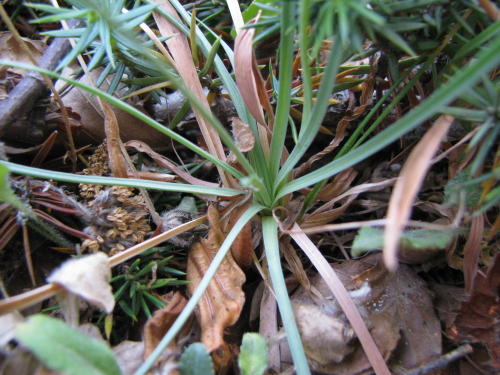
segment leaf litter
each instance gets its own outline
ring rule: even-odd
[[[347,261],[335,267],[361,312],[366,324],[385,359],[398,368],[410,369],[440,356],[442,344],[438,321],[433,311],[432,293],[410,267],[401,264],[395,274],[387,273],[378,255],[371,255],[363,260]],[[325,373],[356,374],[370,371],[370,365],[350,324],[319,276],[309,277],[309,271],[290,243],[281,242],[281,246],[287,263],[301,285],[293,294],[294,310],[309,358],[314,368]],[[465,247],[465,261],[455,253],[464,234],[454,235],[451,243],[439,245],[446,248],[447,262],[465,271],[467,289],[472,292],[469,300],[453,313],[447,312],[447,317],[456,314],[454,323],[449,326],[449,336],[458,342],[477,341],[487,346],[496,366],[498,362],[497,330],[487,331],[497,323],[495,284],[492,268],[497,271],[497,256],[484,280],[484,274],[476,265],[488,259],[481,252],[484,223],[477,217],[472,219],[472,230]],[[202,341],[211,353],[219,352],[234,355],[224,339],[227,328],[237,320],[243,310],[244,294],[241,287],[246,281],[240,268],[247,270],[252,266],[252,237],[257,231],[248,225],[233,247],[232,256],[228,256],[199,307],[197,316],[202,332]],[[341,173],[318,194],[317,199],[326,203],[313,213],[304,215],[300,224],[313,232],[323,230],[319,226],[352,214],[355,206],[359,204],[372,205],[373,210],[383,210],[385,202],[364,200],[362,204],[358,196],[373,191],[386,189],[395,182],[387,180],[360,184],[348,190],[349,186],[362,180],[357,171],[349,169]],[[115,172],[122,177],[129,177],[118,144],[122,139],[132,139],[128,145],[148,154],[164,166],[175,172],[176,177],[192,183],[211,185],[217,184],[197,179],[168,161],[151,149],[156,139],[144,139],[141,131],[136,129],[129,138],[121,131],[129,126],[127,121],[117,121],[109,112],[105,120],[117,129],[120,122],[120,135],[108,136]],[[209,208],[209,220],[211,227],[207,239],[203,239],[191,249],[188,277],[193,289],[231,226],[220,225],[217,211]],[[371,59],[369,80],[362,85],[362,97],[357,108],[349,103],[349,113],[344,116],[329,147],[313,156],[301,168],[306,169],[332,151],[339,145],[348,129],[348,122],[356,120],[368,109],[372,102],[377,64]],[[168,306],[157,310],[144,327],[145,357],[149,354],[171,325],[186,302],[178,293],[167,298]],[[264,127],[263,107],[270,117],[273,112],[262,84],[249,39],[244,47],[251,58],[244,58],[250,81],[255,87],[250,93],[251,108],[263,124],[259,124],[259,137],[267,143],[268,131]],[[276,303],[269,288],[265,288],[261,312],[261,328],[267,322],[276,329],[280,323],[276,321]],[[174,368],[183,349],[184,337],[178,337],[162,359],[164,369]],[[414,206],[431,215],[452,219],[455,213],[440,205],[429,201],[419,201]],[[255,140],[245,124],[238,124],[239,129],[232,133],[240,144],[240,151],[247,152],[253,149]],[[418,264],[444,254],[430,245],[433,254],[422,258],[405,256],[400,248],[401,261]],[[303,207],[303,196],[301,201],[295,197],[287,207],[292,212],[298,211],[283,228],[288,231]],[[118,358],[126,357],[128,351],[135,353],[142,351],[141,342],[125,341]],[[481,325],[473,326],[470,309],[479,300],[486,311],[480,311]],[[278,353],[278,361],[288,363],[285,347],[277,345],[270,348],[270,353]],[[350,245],[349,235],[344,235],[337,243]],[[369,284],[369,295],[358,295],[358,291],[366,289]],[[412,104],[418,100],[413,92],[409,99]],[[230,216],[233,223],[239,218],[236,212]],[[196,324],[191,321],[184,327],[188,330]],[[271,359],[270,365],[275,368],[276,358]],[[364,248],[373,251],[373,244]],[[295,173],[299,175],[303,172],[299,168]],[[70,106],[78,104],[76,99]]]

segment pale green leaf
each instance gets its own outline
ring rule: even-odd
[[[179,364],[179,372],[183,375],[213,375],[214,373],[212,360],[208,352],[205,347],[202,343],[193,343],[187,348],[181,356]]]
[[[68,326],[62,321],[41,314],[30,317],[26,323],[20,323],[16,328],[16,338],[51,369],[71,375],[118,375],[122,373],[111,350],[104,343],[88,337]]]
[[[245,333],[242,342],[241,351],[238,360],[240,370],[242,375],[262,375],[268,366],[268,349],[266,341],[263,337],[256,333]]]

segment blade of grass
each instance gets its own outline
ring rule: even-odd
[[[183,192],[197,194],[202,194],[220,196],[233,196],[243,194],[240,190],[229,189],[225,188],[203,186],[162,182],[158,181],[108,177],[73,174],[41,169],[20,165],[13,163],[4,161],[0,161],[0,165],[6,166],[10,172],[22,175],[26,175],[39,178],[75,183],[82,183],[95,184],[109,186],[125,186],[158,190],[167,191]]]
[[[302,375],[310,374],[309,368],[292,309],[282,270],[279,252],[278,233],[278,225],[272,216],[262,217],[262,231],[267,260],[269,264],[269,270],[275,295],[284,327],[297,374]]]
[[[276,177],[274,188],[277,190],[278,186],[283,181],[310,146],[316,136],[327,109],[329,98],[335,84],[335,79],[341,60],[341,52],[342,50],[340,42],[335,42],[334,43],[329,58],[327,66],[324,72],[321,86],[317,95],[317,99],[311,112],[311,116],[302,124],[299,136],[299,142],[295,147]],[[335,38],[336,41],[339,39]]]
[[[294,16],[295,3],[291,1],[284,1],[282,4],[282,18],[288,22],[281,22],[280,44],[279,51],[279,80],[277,104],[275,120],[270,148],[269,169],[271,177],[277,175],[282,157],[283,149],[287,130],[290,107],[292,75],[292,68],[294,57],[294,28],[290,28],[289,24],[293,22]]]
[[[389,375],[391,374],[386,364],[355,305],[344,286],[330,265],[306,234],[302,232],[301,228],[295,223],[290,235],[306,254],[332,291],[334,296],[339,303],[352,325],[374,370],[377,375]]]
[[[500,62],[500,56],[498,52],[500,48],[500,37],[496,37],[491,43],[489,47],[479,52],[475,60],[466,67],[460,70],[445,84],[438,89],[426,100],[392,125],[365,143],[342,157],[311,173],[286,184],[277,194],[277,198],[314,184],[360,162],[374,154],[440,111],[440,110],[465,92],[483,76],[496,67]]]
[[[226,255],[232,243],[242,229],[250,219],[265,207],[258,205],[254,205],[247,210],[236,223],[217,253],[202,279],[198,287],[179,316],[175,321],[172,326],[152,353],[133,375],[144,375],[148,372],[155,362],[175,336],[176,336],[194,310],[198,302],[201,298],[222,261]]]

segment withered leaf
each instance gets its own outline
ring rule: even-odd
[[[385,359],[393,352],[391,359],[404,368],[412,368],[426,362],[441,354],[441,334],[440,323],[434,313],[431,294],[426,285],[407,265],[401,265],[395,273],[390,273],[384,268],[380,253],[370,255],[361,260],[354,260],[332,265],[347,290],[353,291],[359,289],[363,284],[368,283],[372,290],[366,300],[359,300],[360,310],[368,324],[370,332]],[[361,347],[358,343],[355,351],[338,364],[332,362],[327,365],[316,365],[319,370],[326,373],[345,374],[356,374],[369,368],[369,363]],[[328,302],[328,306],[319,306],[322,310],[339,319],[344,315],[337,303],[331,299],[331,291],[319,274],[311,278],[311,285],[315,286]],[[311,303],[317,305],[310,297],[310,293],[301,287],[291,298],[295,301],[299,300],[303,303]],[[366,363],[366,367],[362,369],[361,363]],[[397,340],[400,334],[402,339]]]
[[[459,341],[469,341],[483,343],[488,347],[491,358],[491,363],[495,368],[500,369],[500,259],[500,254],[497,254],[494,259],[494,263],[488,270],[486,274],[478,273],[475,279],[474,285],[469,300],[462,303],[453,323],[447,330],[447,335],[454,340]]]
[[[175,321],[184,308],[188,301],[178,292],[173,296],[168,305],[161,309],[157,310],[149,320],[145,324],[143,333],[144,349],[144,359],[147,359],[159,343]],[[175,352],[177,343],[175,339],[170,344],[165,351],[167,355]],[[179,334],[182,335],[183,331]]]
[[[206,290],[195,311],[197,319],[200,324],[202,332],[201,340],[209,352],[216,350],[224,344],[224,329],[237,322],[245,300],[245,296],[242,290],[242,286],[245,281],[245,276],[233,259],[232,255],[228,252]],[[199,243],[195,243],[190,249],[187,268],[187,280],[192,281],[187,286],[188,294],[192,295],[198,286],[202,278],[219,249],[224,237],[223,233],[220,227],[218,210],[210,205],[207,216],[211,227],[207,239],[201,238]]]
[[[66,262],[58,269],[53,272],[47,279],[47,281],[59,284],[67,291],[80,297],[97,306],[108,313],[113,310],[115,302],[109,282],[111,277],[111,272],[108,260],[108,256],[101,252],[76,259],[72,259]]]
[[[255,138],[250,126],[237,117],[233,117],[232,122],[232,127],[233,135],[235,139],[237,147],[239,148],[241,152],[247,152],[252,150],[254,146],[255,142]]]

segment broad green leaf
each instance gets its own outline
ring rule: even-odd
[[[26,323],[20,323],[16,328],[15,334],[16,338],[51,369],[71,375],[118,375],[122,373],[111,350],[102,342],[92,339],[73,329],[60,320],[55,319],[40,314],[29,317]]]
[[[179,366],[179,372],[183,375],[213,375],[214,373],[212,360],[208,352],[205,347],[202,343],[193,343],[187,348],[181,356]]]
[[[240,354],[238,360],[239,367],[242,375],[262,375],[268,366],[268,349],[266,341],[263,337],[256,333],[244,333]]]
[[[415,249],[444,249],[454,237],[454,231],[445,231],[425,230],[417,229],[419,230],[408,231],[401,234],[400,241],[400,245]],[[359,232],[354,241],[352,247],[352,256],[358,256],[368,251],[383,248],[383,242],[384,232],[383,230],[370,227],[363,227]]]

